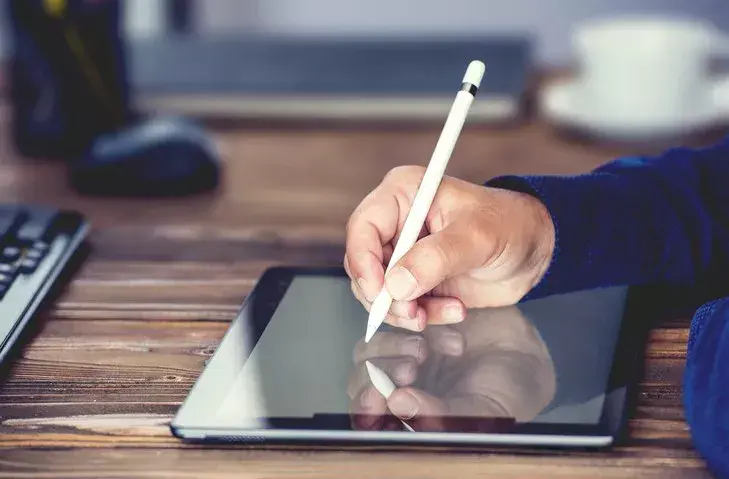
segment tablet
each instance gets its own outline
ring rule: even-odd
[[[346,273],[340,268],[279,268],[266,270],[242,306],[217,349],[171,423],[172,433],[183,440],[201,442],[356,444],[384,443],[410,445],[521,445],[557,447],[602,447],[612,445],[623,431],[644,343],[638,328],[644,321],[630,320],[628,287],[617,287],[571,293],[523,302],[513,307],[469,310],[466,320],[458,324],[427,327],[421,334],[385,324],[369,343],[363,343],[368,313],[354,297]],[[388,402],[374,383],[368,363],[388,377],[395,389]],[[413,408],[406,419],[394,415],[392,410],[406,403]]]

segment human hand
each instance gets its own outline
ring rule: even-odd
[[[402,331],[382,331],[369,342],[359,341],[354,353],[355,366],[347,392],[351,400],[352,425],[355,429],[378,430],[403,430],[402,420],[416,431],[481,432],[502,431],[517,422],[527,422],[537,416],[553,399],[556,389],[556,375],[550,354],[537,330],[516,307],[470,310],[468,321],[455,325],[429,327],[421,334]],[[375,389],[366,370],[365,361],[369,361],[388,375],[397,388],[387,400]]]
[[[384,284],[394,301],[386,322],[394,326],[422,332],[427,324],[453,324],[465,319],[466,309],[514,305],[539,282],[549,266],[553,254],[555,239],[554,227],[549,213],[540,201],[527,194],[477,185],[450,177],[444,178],[433,202],[419,239],[412,249],[400,259],[385,278],[385,271],[425,171],[422,167],[408,166],[393,169],[375,189],[357,207],[348,222],[344,266],[350,278],[353,293],[368,311]]]

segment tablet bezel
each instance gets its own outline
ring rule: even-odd
[[[196,392],[205,374],[204,370],[189,393],[170,425],[171,432],[182,440],[196,442],[234,442],[254,444],[267,443],[369,443],[496,445],[524,445],[556,447],[603,447],[611,445],[624,433],[629,411],[635,400],[635,387],[643,365],[642,355],[648,330],[640,302],[636,299],[635,288],[629,287],[601,417],[597,425],[557,424],[520,424],[510,432],[484,433],[369,431],[346,430],[350,423],[349,414],[317,416],[310,418],[267,418],[267,422],[275,424],[273,428],[252,430],[191,426],[182,420],[186,408],[194,407]],[[238,321],[247,321],[254,346],[259,341],[294,278],[304,276],[347,277],[342,267],[274,267],[265,271],[251,292],[246,298],[215,353],[214,358],[226,343],[226,339]]]

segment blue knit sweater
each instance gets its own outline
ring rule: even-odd
[[[611,285],[662,283],[690,287],[702,284],[729,293],[729,137],[723,142],[704,149],[675,148],[655,157],[618,159],[588,174],[566,177],[550,176],[502,177],[489,181],[489,185],[530,193],[542,200],[552,215],[556,230],[556,249],[554,259],[544,279],[530,292],[530,297]],[[723,478],[729,478],[729,297],[720,294],[696,312],[691,324],[684,384],[684,405],[694,444],[714,473]]]

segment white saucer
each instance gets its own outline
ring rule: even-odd
[[[642,141],[661,138],[684,136],[709,129],[729,119],[729,79],[716,83],[712,91],[708,91],[704,101],[696,101],[696,112],[681,112],[673,117],[665,117],[658,121],[639,118],[626,115],[617,119],[604,117],[590,110],[589,105],[577,103],[581,85],[578,79],[557,82],[546,86],[540,94],[540,106],[542,114],[550,121],[562,127],[567,127],[596,137],[620,141]]]

